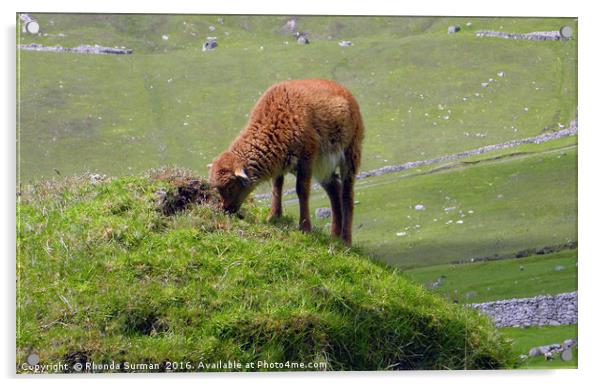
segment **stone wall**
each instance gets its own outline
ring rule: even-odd
[[[527,40],[567,40],[569,39],[562,36],[559,31],[545,31],[526,33],[511,33],[496,31],[481,30],[476,32],[476,36],[481,37],[496,37],[500,38],[518,40],[518,39]]]
[[[454,154],[446,155],[432,159],[409,162],[399,165],[384,166],[376,169],[362,172],[357,175],[358,180],[375,176],[398,172],[408,169],[430,165],[442,162],[452,161],[497,150],[515,147],[520,145],[533,143],[537,144],[568,136],[576,135],[578,131],[578,120],[572,120],[568,128],[541,134],[537,136],[522,139],[512,140],[498,144],[484,146],[479,148]],[[265,194],[259,194],[255,195],[255,199],[266,199],[271,197],[270,193]],[[295,189],[284,190],[284,195],[295,194]],[[320,184],[312,184],[312,190],[316,190],[320,188]]]
[[[107,47],[96,45],[93,46],[89,45],[81,45],[73,48],[60,46],[61,45],[51,46],[47,46],[34,43],[24,45],[18,45],[18,48],[22,50],[33,51],[56,52],[64,52],[88,54],[115,54],[119,55],[124,54],[126,55],[134,53],[132,49],[112,47]]]
[[[552,296],[538,296],[529,298],[512,299],[466,305],[476,309],[486,315],[488,315],[497,327],[519,327],[536,326],[577,324],[578,315],[577,300],[577,292],[563,293]]]

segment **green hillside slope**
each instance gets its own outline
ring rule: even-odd
[[[286,221],[276,226],[263,223],[267,211],[249,205],[242,220],[198,204],[170,218],[157,211],[155,191],[170,188],[167,182],[146,177],[129,177],[93,184],[84,177],[30,186],[21,195],[18,220],[17,357],[18,364],[31,352],[38,353],[43,363],[63,361],[73,365],[77,362],[154,363],[165,371],[167,362],[191,361],[195,367],[201,361],[286,362],[320,363],[322,368],[336,370],[497,368],[513,366],[514,358],[487,319],[435,296],[394,270],[374,262],[357,251],[346,249],[320,233],[302,234]]]
[[[404,171],[360,180],[356,188],[357,207],[354,223],[355,241],[376,256],[394,266],[409,268],[482,258],[502,258],[533,254],[535,249],[569,246],[577,242],[577,201],[576,186],[577,151],[574,137],[541,144],[532,144],[513,149],[507,149],[492,155],[485,154],[471,159]],[[312,208],[329,206],[328,201],[322,190],[313,191]],[[288,203],[289,214],[297,215],[297,203],[292,194]],[[317,227],[328,228],[328,219],[315,219]],[[416,210],[416,205],[423,205],[425,210]]]

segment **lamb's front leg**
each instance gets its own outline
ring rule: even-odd
[[[272,200],[270,213],[268,217],[268,222],[278,218],[282,217],[282,191],[284,180],[284,175],[274,177],[272,188]]]
[[[309,206],[309,199],[311,187],[311,174],[310,163],[299,163],[297,170],[296,192],[299,200],[300,214],[299,225],[300,231],[311,232],[311,224]]]

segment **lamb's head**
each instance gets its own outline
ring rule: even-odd
[[[225,211],[232,213],[238,212],[243,202],[252,190],[252,184],[244,169],[244,162],[231,152],[227,151],[219,155],[209,166],[209,176],[210,184],[219,191],[222,201],[222,206]]]

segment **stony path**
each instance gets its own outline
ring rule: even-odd
[[[558,325],[564,325],[577,324],[578,320],[578,298],[576,290],[575,292],[557,294],[553,296],[543,295],[530,298],[522,298],[503,300],[473,304],[467,304],[467,306],[474,308],[489,316],[493,322],[498,327],[518,327]]]
[[[426,160],[422,160],[404,163],[399,165],[387,166],[359,173],[357,179],[359,180],[375,176],[380,176],[385,174],[398,172],[408,169],[436,164],[442,162],[455,160],[503,149],[510,148],[525,144],[537,144],[553,140],[564,137],[576,135],[578,131],[578,125],[577,121],[572,121],[569,128],[562,129],[557,131],[523,139],[512,140],[498,144],[489,145],[466,151]],[[271,193],[254,195],[256,199],[262,199],[271,198]],[[295,193],[294,189],[285,190],[283,195],[287,195]],[[317,184],[313,184],[312,189],[317,189],[321,187]]]

